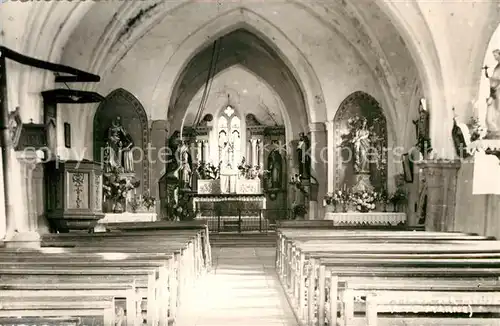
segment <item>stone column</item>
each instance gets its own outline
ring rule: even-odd
[[[207,163],[209,160],[210,155],[209,150],[209,144],[208,140],[203,140],[203,155],[202,159],[204,163]]]
[[[252,155],[251,162],[248,162],[252,165],[256,165],[258,164],[257,159],[257,140],[255,139],[251,139],[252,153]]]
[[[34,195],[33,188],[33,171],[36,167],[36,164],[40,162],[40,159],[35,151],[27,151],[16,152],[17,160],[12,166],[11,174],[11,181],[17,180],[19,182],[12,183],[12,189],[6,190],[18,195],[16,209],[12,220],[7,220],[7,232],[5,244],[6,247],[24,247],[35,248],[40,246],[40,236],[37,231],[36,201],[32,199]]]
[[[335,165],[334,161],[335,157],[334,134],[334,120],[325,122],[327,134],[326,136],[327,140],[327,156],[328,160],[327,165],[327,192],[331,193],[334,191],[335,169]]]
[[[322,200],[327,193],[328,183],[331,182],[327,177],[327,162],[328,158],[327,153],[327,135],[325,125],[322,121],[321,123],[312,123],[309,125],[311,146],[311,175],[317,179],[318,185],[318,190],[316,198],[310,198],[310,209],[309,213],[310,219],[324,219],[324,208],[322,205],[318,205],[318,202],[322,202]]]
[[[6,218],[4,194],[4,184],[3,169],[4,168],[0,167],[0,239],[4,239],[6,235]],[[1,158],[2,152],[0,150],[0,164],[2,164],[2,162]]]
[[[262,170],[264,166],[264,141],[265,140],[261,139],[259,141],[259,154],[258,152],[259,158],[259,166],[260,166]]]
[[[168,155],[167,144],[168,140],[167,137],[168,133],[167,128],[167,121],[163,120],[156,120],[151,123],[150,141],[151,145],[148,154],[150,162],[150,195],[156,197],[159,203],[158,185],[158,181],[163,175],[166,164],[170,158]],[[142,188],[142,186],[138,189]]]
[[[203,141],[201,140],[196,140],[197,147],[197,151],[196,155],[197,159],[197,163],[199,164],[203,162]]]
[[[450,232],[454,230],[457,181],[458,172],[460,165],[459,161],[438,160],[436,161],[425,161],[418,165],[423,169],[425,181],[428,187],[427,215],[426,216],[425,227],[426,231]]]

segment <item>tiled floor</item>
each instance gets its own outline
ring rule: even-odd
[[[275,248],[213,248],[213,257],[214,270],[206,276],[196,287],[195,295],[191,295],[185,300],[182,308],[179,312],[176,326],[223,326],[227,325],[248,326],[297,326],[296,320],[284,294],[274,269]]]

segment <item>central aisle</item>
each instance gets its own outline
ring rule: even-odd
[[[275,261],[275,248],[226,248],[213,248],[213,271],[203,278],[196,287],[194,294],[185,300],[177,321],[176,326],[223,326],[227,325],[248,326],[297,326],[297,322],[289,305],[274,269]]]

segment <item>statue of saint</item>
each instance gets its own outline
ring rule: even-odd
[[[310,143],[308,137],[303,133],[299,133],[300,139],[297,148],[298,159],[299,165],[299,174],[301,179],[310,179],[311,168]]]
[[[121,118],[118,116],[113,120],[110,128],[108,130],[107,147],[107,162],[110,166],[115,167],[119,167],[123,168],[127,172],[133,172],[133,159],[131,151],[134,145],[133,141],[131,136],[126,132],[121,123]]]
[[[191,167],[189,161],[189,156],[187,150],[187,146],[183,146],[181,156],[182,156],[181,167],[180,166],[181,172],[182,188],[186,189],[190,189],[191,187],[191,182],[192,172]]]
[[[269,155],[268,160],[268,170],[270,174],[268,179],[269,189],[280,189],[282,185],[282,158],[280,154],[279,154],[277,150],[273,150]]]
[[[490,95],[487,101],[486,125],[488,130],[488,133],[485,138],[492,139],[500,139],[500,99],[498,98],[499,94],[500,82],[500,50],[496,48],[493,53],[495,59],[498,63],[495,67],[491,76],[488,73],[488,67],[484,67],[485,73],[486,78],[488,78],[490,82]]]
[[[166,160],[166,172],[170,174],[171,177],[174,177],[173,172],[177,171],[180,165],[179,153],[182,142],[180,138],[180,133],[177,129],[171,136],[168,140],[168,150]]]
[[[354,147],[354,154],[355,160],[354,165],[354,169],[356,173],[366,173],[370,171],[369,168],[370,159],[369,161],[370,139],[370,133],[367,127],[367,122],[366,118],[363,118],[362,126],[361,129],[356,130],[354,138],[352,140]]]

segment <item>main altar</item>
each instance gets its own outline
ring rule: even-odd
[[[185,220],[195,218],[207,219],[209,224],[213,221],[224,224],[236,219],[240,223],[259,223],[263,215],[263,210],[286,208],[288,199],[285,181],[287,171],[286,162],[281,151],[286,140],[284,126],[270,126],[261,124],[252,114],[243,115],[238,108],[232,106],[228,98],[228,105],[218,112],[216,118],[208,112],[198,125],[183,127],[182,131],[174,131],[167,142],[172,159],[167,164],[165,173],[160,180],[160,194],[162,214],[170,219]]]

